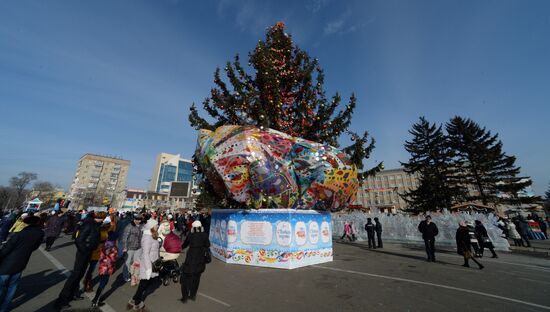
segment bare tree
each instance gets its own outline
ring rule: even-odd
[[[15,177],[11,177],[10,181],[10,185],[14,190],[15,194],[14,195],[15,199],[12,204],[16,207],[20,207],[24,200],[24,194],[28,185],[33,181],[37,179],[37,174],[29,172],[21,172]]]
[[[9,208],[12,198],[14,194],[13,188],[4,186],[0,186],[0,210]]]
[[[55,189],[54,185],[50,182],[46,181],[38,181],[34,183],[33,188],[34,191],[37,192],[36,195],[38,197],[43,194],[45,194],[53,192]]]

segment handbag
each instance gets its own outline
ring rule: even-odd
[[[205,251],[204,256],[204,260],[206,264],[211,263],[212,259],[211,254],[211,252],[209,248],[208,247]]]
[[[159,258],[153,262],[152,263],[152,272],[157,273],[162,269],[162,257]]]

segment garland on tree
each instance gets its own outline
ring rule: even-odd
[[[253,125],[263,129],[271,128],[293,136],[338,147],[338,138],[343,134],[350,134],[353,144],[343,149],[350,157],[359,170],[364,170],[363,161],[369,157],[375,145],[375,141],[366,131],[361,135],[348,131],[356,104],[356,97],[352,93],[346,106],[340,109],[341,98],[338,92],[328,100],[323,87],[324,75],[317,59],[311,57],[293,43],[291,35],[285,32],[285,23],[279,22],[268,29],[265,41],[259,40],[254,50],[249,53],[249,66],[255,70],[253,76],[247,72],[236,55],[233,62],[227,62],[224,69],[228,83],[221,78],[221,71],[218,67],[214,74],[215,87],[211,89],[210,96],[203,101],[203,108],[211,118],[212,123],[201,117],[194,102],[190,109],[189,120],[193,128],[214,130],[223,125]],[[199,202],[205,205],[220,204],[219,198],[221,194],[212,193],[212,188],[207,185],[207,181],[202,181]],[[384,164],[380,163],[373,168],[363,171],[359,176],[359,180],[382,169]],[[236,206],[224,193],[222,205]],[[195,163],[195,173],[200,177],[203,170]]]

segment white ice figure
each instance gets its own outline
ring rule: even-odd
[[[347,214],[332,214],[333,233],[334,237],[341,237],[344,231],[344,222],[352,222],[356,231],[356,236],[359,241],[367,241],[367,234],[364,228],[368,218],[372,218],[373,222],[377,216],[382,225],[382,239],[387,242],[404,243],[417,243],[423,245],[421,234],[418,230],[418,225],[425,217],[425,215],[412,216],[404,214],[390,215],[382,213],[371,213],[354,212]],[[493,244],[496,250],[501,250],[508,251],[510,246],[507,240],[502,237],[502,231],[497,227],[496,223],[499,219],[494,214],[470,213],[463,212],[457,213],[451,213],[444,209],[442,213],[431,213],[432,221],[438,226],[439,234],[436,238],[436,246],[456,247],[455,235],[460,221],[472,221],[479,220],[484,225]]]

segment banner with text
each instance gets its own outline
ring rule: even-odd
[[[290,269],[320,263],[332,261],[332,234],[330,213],[307,210],[279,209],[242,210],[216,209],[212,212],[210,232],[210,238],[212,245],[212,252],[215,257],[225,262],[232,263]]]

